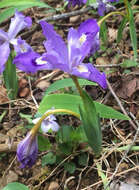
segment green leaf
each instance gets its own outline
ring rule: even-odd
[[[44,114],[45,112],[53,107],[56,109],[60,109],[60,108],[64,109],[68,109],[73,111],[77,113],[79,113],[79,105],[81,105],[82,107],[83,104],[81,99],[80,96],[76,95],[64,94],[53,94],[49,95],[46,95],[44,96],[42,101],[41,102],[38,111],[40,114]],[[119,119],[123,120],[127,120],[131,119],[127,116],[126,116],[110,107],[100,103],[94,101],[94,103],[96,107],[98,114],[99,112],[100,117],[105,118]]]
[[[1,23],[8,18],[14,15],[16,8],[18,11],[22,11],[28,8],[35,7],[42,7],[52,9],[54,9],[48,5],[48,4],[34,0],[31,2],[33,3],[29,3],[29,1],[25,2],[27,1],[23,1],[21,2],[18,0],[18,2],[17,1],[15,2],[14,0],[11,2],[11,6],[9,6],[9,3],[7,6],[7,2],[4,0],[4,2],[2,3],[6,3],[5,5],[5,7],[9,7],[7,8],[2,11],[1,10],[0,17],[0,23]],[[0,6],[2,6],[3,5],[4,6],[3,4],[1,5],[1,1],[0,3]],[[20,5],[19,3],[20,2]]]
[[[49,140],[47,140],[49,139],[41,135],[39,135],[38,138],[38,147],[39,151],[44,151],[52,149],[51,148],[51,144]]]
[[[55,155],[51,152],[49,152],[49,153],[43,156],[42,159],[42,165],[43,167],[48,164],[53,165],[56,161],[56,155]]]
[[[4,78],[4,82],[8,93],[8,97],[11,99],[15,99],[17,95],[18,89],[18,82],[16,72],[16,65],[14,64],[12,64],[13,58],[12,59],[12,55],[11,53],[6,64],[5,70],[4,70],[3,74]]]
[[[122,34],[128,20],[127,17],[124,17],[123,20],[122,20],[120,25],[118,29],[117,39],[117,43],[119,43],[120,42],[122,38]]]
[[[70,141],[70,143],[68,142],[66,143],[60,143],[62,144],[59,143],[58,147],[61,152],[65,155],[70,155],[72,152],[72,145]]]
[[[73,130],[70,137],[72,142],[77,142],[75,143],[83,142],[87,142],[87,138],[84,131],[83,126],[82,125],[78,127]]]
[[[74,162],[69,162],[64,164],[64,169],[70,173],[71,174],[73,174],[75,172],[76,168],[76,166]]]
[[[22,184],[17,182],[12,182],[14,183],[10,183],[1,190],[29,190],[28,187]]]
[[[82,153],[82,154],[78,156],[78,164],[82,166],[86,166],[87,164],[88,155],[86,153]]]
[[[72,79],[70,78],[65,78],[67,79],[59,80],[50,85],[47,89],[45,93],[46,94],[48,94],[56,91],[63,88],[68,87],[75,87],[75,85]],[[93,82],[83,79],[78,79],[80,86],[87,85],[93,85],[97,86],[97,84]]]
[[[131,41],[134,53],[134,58],[136,61],[137,55],[137,40],[136,29],[134,19],[133,11],[129,3],[128,3],[129,17],[129,25],[130,33]]]
[[[63,125],[63,127],[62,125],[60,129],[57,134],[57,136],[60,138],[58,139],[62,141],[60,142],[70,142],[71,140],[71,138],[70,137],[73,130],[71,126],[69,126]]]
[[[96,163],[97,167],[98,174],[101,178],[103,182],[104,188],[104,189],[109,190],[110,190],[108,183],[108,178],[107,177],[104,173],[102,167],[99,163]],[[106,187],[107,187],[107,188],[106,189]]]
[[[137,66],[138,64],[136,61],[132,60],[124,60],[122,64],[121,65],[122,68],[128,68]]]
[[[20,117],[26,119],[30,125],[31,123],[32,125],[32,115],[25,114],[21,113],[19,113]]]
[[[2,8],[14,6],[14,7],[18,6],[22,6],[29,5],[33,7],[34,6],[45,7],[50,8],[50,6],[48,6],[48,5],[44,3],[39,0],[19,0],[21,1],[17,0],[2,0],[0,3],[0,8]]]
[[[82,96],[83,102],[84,107],[80,107],[81,120],[82,120],[83,125],[86,136],[88,140],[88,144],[90,145],[93,150],[95,155],[98,156],[100,155],[101,151],[102,138],[102,134],[101,129],[99,116],[96,109],[94,102],[92,100],[85,91],[82,91],[83,97]]]
[[[107,45],[108,41],[108,30],[106,24],[106,23],[104,20],[100,27],[100,37],[105,45]]]

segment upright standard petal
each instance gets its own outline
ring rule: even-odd
[[[82,53],[86,56],[89,54],[94,54],[99,48],[99,31],[100,29],[95,19],[89,19],[85,21],[79,26],[78,30],[80,37],[80,41],[85,38],[84,43],[82,45],[81,49]]]
[[[9,44],[10,43],[6,42],[1,45],[0,46],[0,74],[4,71],[5,65],[8,59],[10,52]]]
[[[15,17],[11,19],[11,22],[8,32],[9,39],[11,39],[15,38],[18,33],[22,30],[27,27],[30,27],[32,25],[32,21],[30,17],[25,17],[20,11],[19,13],[16,9],[15,16]]]
[[[32,167],[32,166],[36,161],[38,153],[38,147],[37,138],[38,137],[34,136],[30,131],[25,138],[18,144],[17,151],[17,158],[18,160],[21,164],[20,168],[25,168],[27,166]]]
[[[92,56],[95,52],[96,54],[96,50],[97,52],[100,48],[100,42],[99,37],[99,33],[97,33],[97,34],[92,41],[90,52],[90,53]]]
[[[99,31],[100,28],[99,27],[96,20],[94,19],[89,19],[80,24],[79,29],[78,27],[78,31],[81,37],[82,34],[87,34],[85,35],[91,34],[92,36],[92,38],[96,36],[96,35]]]
[[[47,23],[48,22],[42,21],[40,22],[43,32],[43,33],[47,40],[44,45],[45,45],[45,47],[48,53],[52,51],[52,52],[56,52],[55,57],[57,53],[57,58],[59,62],[63,63],[67,63],[68,61],[68,56],[67,47],[65,43],[59,34],[57,34],[54,30],[52,25]]]
[[[33,51],[29,52],[28,52],[20,54],[15,57],[13,61],[13,64],[16,64],[16,67],[21,70],[28,73],[34,73],[38,71],[39,70],[47,69],[50,67],[47,67],[51,64],[47,63],[47,61],[42,59],[44,58],[42,57],[41,56],[41,55]],[[50,68],[51,70],[51,67]]]
[[[4,43],[9,40],[8,34],[2,30],[0,28],[0,46]]]
[[[78,31],[72,28],[70,28],[68,34],[68,58],[69,72],[71,72],[73,67],[77,66],[81,61],[82,59],[83,61],[84,56],[80,50],[81,50],[82,43],[81,45],[79,38],[79,33],[77,32]]]

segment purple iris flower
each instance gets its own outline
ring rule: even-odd
[[[57,132],[59,129],[60,128],[57,122],[56,121],[56,117],[52,114],[50,115],[43,120],[41,124],[41,128],[42,132],[46,133],[50,131],[51,130],[55,132]],[[35,124],[40,120],[40,116],[39,118],[34,119],[32,122]],[[46,113],[54,109],[54,108],[51,109],[46,112]]]
[[[17,158],[18,160],[21,164],[20,168],[25,168],[27,166],[32,167],[32,166],[35,162],[37,158],[38,152],[37,136],[34,136],[30,131],[25,138],[18,144],[17,151]]]
[[[86,64],[82,63],[86,56],[87,56],[91,53],[93,53],[99,49],[99,27],[97,24],[96,20],[90,19],[82,23],[77,30],[72,28],[69,29],[68,36],[68,44],[66,45],[61,36],[54,31],[53,26],[42,20],[40,23],[42,27],[43,33],[47,40],[43,43],[46,49],[46,53],[39,57],[39,54],[32,52],[27,52],[19,55],[15,57],[14,62],[18,68],[26,72],[30,72],[34,73],[38,70],[43,69],[51,70],[55,69],[59,69],[72,75],[90,80],[95,82],[99,84],[104,89],[107,87],[105,74],[98,71],[91,63]]]
[[[73,7],[77,5],[81,6],[79,5],[84,4],[88,1],[86,0],[67,0],[70,7],[72,4]]]
[[[48,62],[48,70],[51,64],[51,69],[55,69],[57,68],[63,70],[63,71],[75,76],[88,79],[97,83],[103,88],[105,89],[107,86],[106,81],[106,77],[104,73],[100,73],[91,63],[85,64],[84,65],[83,61],[87,55],[88,56],[93,49],[93,52],[97,51],[92,47],[97,47],[98,50],[98,41],[99,27],[97,24],[96,20],[90,19],[88,19],[88,20],[82,23],[77,30],[70,28],[68,34],[68,40],[67,38],[68,43],[66,47],[66,45],[62,38],[54,31],[53,26],[49,24],[44,21],[41,21],[40,25],[41,24],[44,36],[46,37],[47,41],[43,42],[47,52],[44,57]]]
[[[107,12],[115,10],[115,7],[110,4],[110,3],[114,2],[118,2],[118,0],[96,0],[96,2],[91,5],[95,8],[98,8],[98,13],[100,16],[104,16],[104,13]]]
[[[13,44],[15,48],[15,44],[17,46],[19,46],[18,50],[18,54],[20,51],[22,52],[21,48],[20,50],[20,44],[17,43],[20,41],[21,44],[21,40],[22,42],[21,37],[19,40],[15,38],[18,33],[22,30],[27,27],[30,27],[32,25],[32,21],[30,17],[26,17],[21,13],[17,11],[16,10],[14,18],[11,19],[11,23],[8,32],[2,31],[4,30],[0,30],[0,53],[1,51],[0,60],[0,73],[2,73],[4,71],[5,67],[5,63],[7,62],[10,52],[10,44]],[[26,47],[27,43],[26,45],[24,41],[25,47]],[[18,48],[14,49],[17,50],[17,49]]]

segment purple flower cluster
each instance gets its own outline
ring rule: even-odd
[[[11,23],[8,32],[6,32],[2,30],[0,30],[0,53],[1,51],[0,60],[0,73],[2,73],[4,71],[5,67],[5,63],[7,62],[10,52],[10,44],[12,44],[13,45],[15,50],[17,53],[18,54],[29,50],[30,49],[29,45],[27,45],[25,41],[24,41],[20,38],[16,38],[17,34],[22,30],[27,27],[30,27],[32,25],[32,21],[30,17],[26,17],[21,13],[17,11],[15,13],[15,17],[11,19]],[[24,49],[22,48],[23,46],[24,48]]]
[[[0,74],[5,70],[5,64],[8,59],[10,52],[10,44],[14,45],[14,49],[16,52],[16,56],[13,62],[17,68],[28,73],[34,73],[39,70],[45,69],[48,70],[59,69],[72,75],[90,80],[95,82],[99,84],[104,89],[107,87],[105,74],[100,72],[90,63],[83,63],[84,60],[88,55],[93,54],[99,49],[99,27],[95,19],[89,19],[81,24],[78,29],[70,28],[68,34],[67,41],[67,45],[64,41],[59,34],[56,33],[52,25],[44,21],[40,22],[43,32],[43,33],[46,38],[44,45],[46,52],[41,55],[37,53],[32,49],[30,45],[20,38],[21,37],[16,38],[16,35],[22,30],[27,27],[30,27],[32,23],[31,19],[16,11],[15,17],[11,19],[11,23],[9,29],[7,33],[0,29],[0,49],[1,53],[0,60]],[[34,135],[31,130],[27,135],[19,144],[17,150],[17,158],[21,165],[21,169],[27,166],[31,167],[35,162],[37,158],[38,151],[37,138],[35,134]],[[52,115],[45,119],[42,123],[42,130],[47,133],[51,129],[58,132],[59,126],[56,122],[56,118]],[[75,6],[74,2],[78,2],[79,6],[81,2],[85,3],[86,1],[71,1]]]

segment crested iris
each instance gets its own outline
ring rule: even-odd
[[[18,144],[17,151],[17,158],[18,160],[21,164],[20,168],[25,168],[26,166],[31,167],[32,167],[32,166],[35,162],[37,158],[38,152],[37,136],[33,134],[32,134],[31,130],[24,139]]]
[[[90,63],[84,64],[83,61],[86,56],[95,52],[99,49],[99,27],[95,19],[89,19],[82,23],[77,30],[73,28],[70,28],[68,33],[67,46],[61,36],[55,32],[52,25],[42,20],[40,23],[42,27],[43,33],[47,40],[44,43],[46,51],[41,57],[39,54],[30,51],[19,55],[15,57],[14,62],[18,68],[26,72],[31,72],[33,73],[41,69],[51,70],[55,69],[59,69],[72,75],[90,80],[95,82],[99,84],[104,89],[107,87],[105,74],[100,72]]]
[[[113,11],[115,8],[111,3],[113,2],[117,2],[119,0],[96,0],[96,2],[91,4],[91,6],[95,7],[93,8],[98,8],[98,13],[100,16],[104,16],[105,12]]]
[[[51,130],[55,132],[57,132],[59,130],[59,126],[57,122],[56,121],[56,117],[52,114],[50,115],[43,120],[41,124],[41,129],[43,133],[46,133],[50,131]],[[39,120],[41,118],[37,118],[33,120],[33,123],[36,124]],[[49,111],[50,111],[49,109],[46,113]],[[53,110],[52,108],[51,110]]]
[[[4,71],[5,67],[5,63],[7,62],[10,52],[10,45],[11,43],[14,47],[16,52],[17,48],[18,49],[18,53],[20,53],[22,52],[22,48],[20,46],[22,39],[21,38],[17,39],[16,40],[16,35],[22,30],[27,27],[30,27],[32,25],[32,21],[30,17],[26,17],[21,13],[17,11],[16,10],[14,18],[11,19],[10,27],[9,28],[8,32],[6,32],[2,30],[0,30],[0,53],[1,51],[0,60],[0,73],[2,73]],[[24,43],[27,50],[28,52],[27,44],[24,42],[21,43]],[[19,42],[20,40],[20,44]]]

